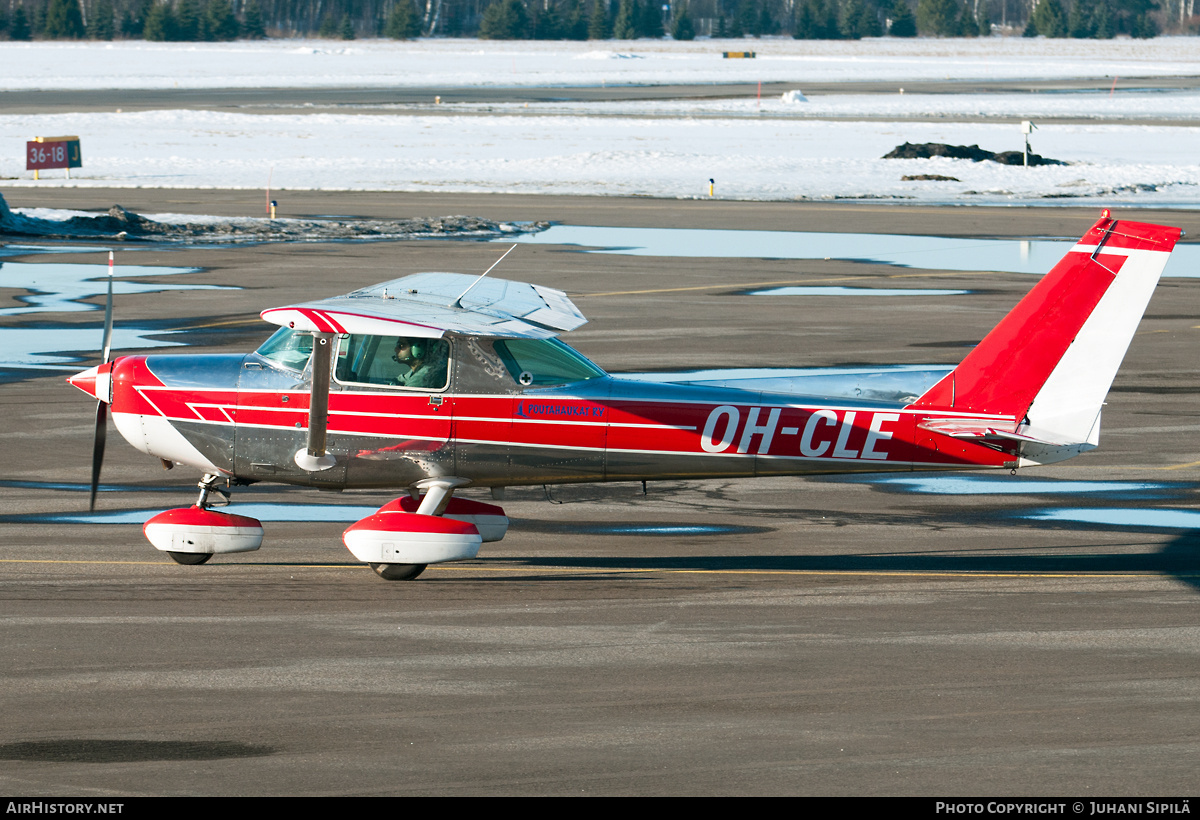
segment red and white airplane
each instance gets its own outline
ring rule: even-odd
[[[102,455],[106,409],[127,442],[167,464],[192,466],[203,473],[197,504],[157,515],[144,526],[150,542],[182,564],[202,564],[214,554],[257,550],[264,533],[258,520],[210,508],[215,489],[269,481],[328,489],[393,488],[407,493],[344,531],[347,548],[385,579],[413,579],[430,563],[474,558],[482,542],[502,539],[509,521],[498,506],[452,496],[458,487],[827,473],[1023,467],[1060,461],[1097,447],[1103,402],[1181,230],[1109,218],[1108,211],[954,370],[915,400],[886,402],[840,396],[783,395],[754,390],[634,381],[613,377],[555,338],[587,321],[564,292],[535,285],[448,273],[416,274],[330,299],[266,310],[261,317],[282,327],[250,355],[126,355],[71,377],[68,382],[98,399],[93,505]]]

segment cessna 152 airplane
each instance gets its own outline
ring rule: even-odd
[[[459,487],[873,471],[1013,468],[1062,461],[1097,446],[1103,402],[1170,253],[1181,235],[1180,229],[1112,219],[1108,211],[962,362],[916,400],[885,402],[840,395],[782,395],[753,390],[623,380],[610,376],[555,337],[587,322],[564,292],[536,285],[449,273],[419,273],[330,299],[264,310],[261,317],[281,328],[256,351],[246,355],[135,355],[108,361],[111,289],[102,363],[67,381],[99,400],[92,484],[94,506],[108,409],[125,440],[169,466],[187,465],[203,472],[197,503],[150,518],[143,530],[153,545],[183,564],[201,564],[215,554],[256,550],[264,531],[254,518],[212,509],[216,488],[270,481],[328,489],[392,487],[407,493],[344,531],[345,546],[386,580],[414,578],[430,563],[474,558],[482,542],[500,540],[509,526],[501,507],[452,495]]]

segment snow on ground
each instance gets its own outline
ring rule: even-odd
[[[916,95],[897,92],[904,79],[1200,75],[1200,40],[1190,38],[1103,42],[990,38],[973,40],[877,40],[854,43],[818,43],[789,40],[601,43],[506,43],[442,40],[411,43],[286,41],[194,45],[131,43],[0,43],[8,88],[380,85],[555,85],[644,82],[785,81],[804,91],[805,80],[891,80],[897,93],[812,96],[807,102],[771,99],[382,107],[369,114],[343,113],[334,107],[265,115],[183,110],[0,116],[0,176],[9,187],[54,186],[241,188],[309,189],[494,192],[702,197],[712,177],[717,197],[747,199],[884,199],[965,204],[1082,201],[1099,204],[1200,207],[1200,93],[1149,89],[1154,82],[1129,83],[1137,89],[1085,93]],[[1042,122],[1032,138],[1034,151],[1072,164],[1027,169],[959,160],[881,160],[900,142],[974,144],[993,151],[1020,150],[1023,141],[1014,120],[1058,117],[1089,121],[1075,124]],[[37,135],[80,134],[84,163],[66,182],[61,171],[47,171],[39,183],[24,168],[23,141]],[[756,60],[722,60],[720,51],[756,49]],[[902,180],[919,174],[952,177],[958,181]],[[287,215],[286,194],[279,194],[282,216]]]
[[[932,94],[897,93],[883,94],[824,94],[793,102],[792,98],[801,88],[779,95],[727,99],[532,103],[461,103],[405,107],[426,112],[571,114],[593,116],[639,116],[752,118],[769,117],[804,118],[990,119],[1005,120],[1071,119],[1110,122],[1159,120],[1175,123],[1200,125],[1200,91],[1137,90],[1087,91],[1042,93]],[[378,111],[400,111],[399,105],[379,105]]]
[[[9,187],[56,186],[265,188],[269,178],[275,189],[326,189],[640,195],[674,198],[706,196],[709,178],[715,179],[717,197],[748,199],[896,198],[930,202],[1026,202],[1065,197],[1144,205],[1200,204],[1200,165],[1195,127],[1096,124],[1043,126],[1033,135],[1034,150],[1072,165],[1029,168],[948,159],[882,160],[884,154],[904,141],[976,144],[993,151],[1020,149],[1022,138],[1015,123],[821,121],[808,119],[585,116],[353,115],[331,114],[260,116],[198,111],[119,113],[0,117],[0,144],[13,148],[0,153],[0,172]],[[35,134],[80,133],[85,164],[66,182],[61,171],[48,171],[35,183],[20,159],[23,140]],[[903,175],[949,175],[959,182],[902,181]],[[287,214],[286,194],[280,194],[282,216]]]
[[[284,40],[214,44],[145,43],[140,41],[0,43],[5,90],[44,89],[397,86],[495,86],[706,83],[877,80],[891,81],[916,80],[1174,76],[1200,73],[1200,49],[1196,37],[1101,41],[995,37],[972,39],[875,39],[852,42],[797,41],[790,38],[675,41],[508,42],[441,39],[409,42]],[[756,51],[757,59],[722,59],[722,51]]]

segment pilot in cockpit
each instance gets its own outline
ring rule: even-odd
[[[416,388],[436,389],[444,387],[446,383],[448,346],[444,341],[431,339],[398,337],[394,350],[393,361],[411,368],[409,372],[396,378],[396,383],[401,386]]]

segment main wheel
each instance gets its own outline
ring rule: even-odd
[[[203,564],[211,559],[213,553],[195,553],[168,551],[167,554],[177,563],[183,565],[198,565]]]
[[[370,563],[371,568],[382,578],[386,580],[412,580],[419,576],[427,566],[423,564]]]

